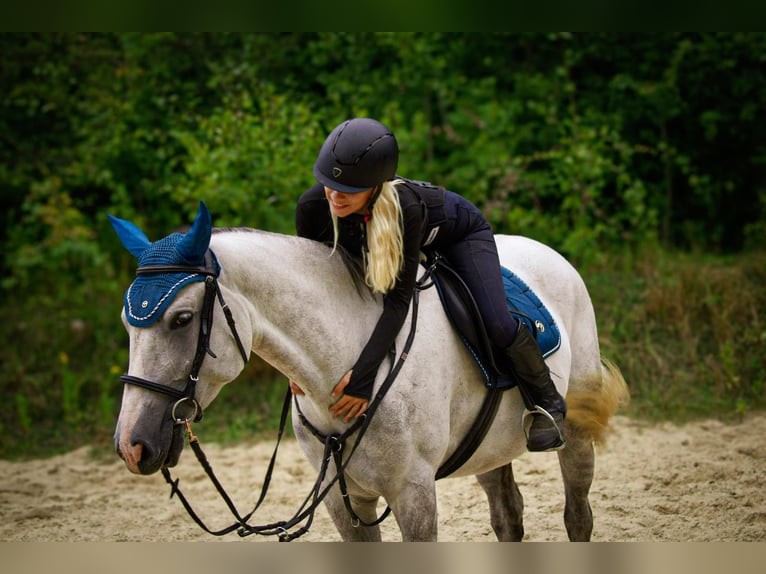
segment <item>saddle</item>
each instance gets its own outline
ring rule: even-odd
[[[492,344],[488,336],[475,300],[464,282],[443,257],[435,256],[431,263],[431,274],[446,313],[451,323],[480,370],[487,388],[504,390],[512,388],[517,385],[505,363],[503,353]],[[549,311],[535,293],[528,287],[524,281],[509,270],[503,267],[501,269],[509,312],[519,321],[520,328],[526,328],[530,330],[541,349],[544,358],[557,351],[561,344],[561,338],[559,330]]]
[[[504,391],[519,384],[510,374],[510,369],[504,366],[504,354],[491,343],[474,298],[465,283],[440,254],[434,254],[429,260],[428,272],[442,302],[447,317],[482,373],[487,391],[482,404],[467,434],[456,449],[440,466],[435,475],[436,480],[453,474],[470,458],[479,446],[492,424]],[[561,343],[560,332],[548,310],[533,291],[517,276],[507,269],[501,267],[509,312],[519,320],[520,328],[530,328],[545,358],[557,350]]]

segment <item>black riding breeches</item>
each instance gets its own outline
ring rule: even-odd
[[[470,202],[461,196],[448,191],[446,201],[445,210],[448,220],[434,242],[430,246],[438,251],[446,258],[450,265],[466,284],[475,299],[490,339],[495,346],[503,349],[511,345],[516,335],[518,324],[508,310],[497,250],[492,231],[489,224],[479,210]]]

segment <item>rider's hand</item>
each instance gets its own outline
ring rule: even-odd
[[[332,397],[340,397],[337,401],[330,406],[331,413],[337,418],[345,415],[343,423],[347,423],[352,419],[361,415],[367,410],[368,402],[366,399],[351,396],[343,394],[345,388],[348,384],[350,380],[352,371],[350,369],[341,379],[332,391]]]

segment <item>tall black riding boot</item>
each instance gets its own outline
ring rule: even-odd
[[[564,420],[567,408],[564,398],[559,394],[550,376],[550,372],[542,356],[540,348],[527,328],[520,324],[514,342],[504,350],[525,403],[532,419],[531,425],[527,431],[527,449],[535,452],[557,450],[564,447]],[[529,421],[525,415],[525,423]]]

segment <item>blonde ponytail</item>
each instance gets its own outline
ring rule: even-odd
[[[363,250],[363,259],[365,278],[365,283],[375,292],[385,294],[394,287],[403,266],[404,257],[403,248],[403,232],[402,215],[398,192],[395,187],[401,180],[385,181],[381,186],[381,190],[375,202],[371,217],[367,224],[367,246]],[[337,246],[338,238],[338,217],[331,213],[334,232],[334,251]]]
[[[401,208],[398,193],[396,189],[397,180],[384,182],[379,196],[374,205],[372,216],[367,225],[367,244],[369,252],[365,254],[365,281],[374,291],[385,294],[394,287],[403,266],[403,229]]]

